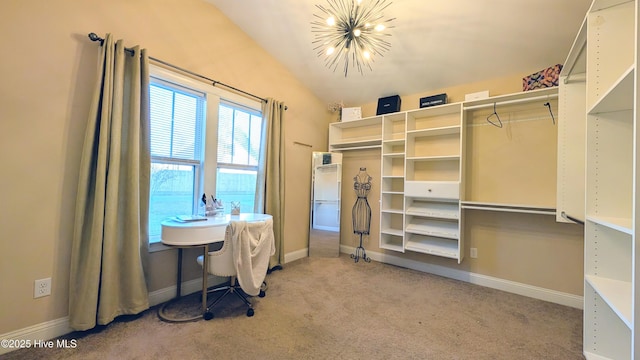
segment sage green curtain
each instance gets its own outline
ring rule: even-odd
[[[76,330],[85,330],[109,323],[119,315],[136,314],[149,308],[148,295],[142,262],[148,247],[148,217],[150,162],[149,131],[149,80],[148,57],[145,50],[136,47],[129,51],[125,50],[122,39],[114,43],[111,35],[107,34],[100,50],[97,85],[92,101],[87,125],[80,169],[71,257],[69,308],[70,326]]]
[[[284,131],[284,121],[285,107],[284,103],[275,100],[268,97],[262,105],[262,112],[266,127],[265,177],[264,196],[264,212],[273,216],[273,229],[274,233],[276,250],[274,255],[270,258],[269,269],[273,269],[284,263],[284,251],[283,247],[285,190],[285,154]]]

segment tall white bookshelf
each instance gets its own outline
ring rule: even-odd
[[[640,337],[636,329],[639,312],[636,301],[639,291],[636,285],[639,272],[637,262],[639,253],[636,235],[636,224],[638,220],[638,191],[640,183],[637,177],[638,161],[638,134],[637,122],[638,108],[637,42],[638,28],[636,21],[638,13],[638,1],[594,0],[586,18],[587,30],[586,109],[585,260],[584,311],[584,354],[587,359],[640,359]]]

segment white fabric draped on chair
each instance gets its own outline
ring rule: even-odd
[[[76,330],[86,330],[99,325],[107,324],[120,315],[140,313],[149,307],[148,294],[142,262],[148,247],[148,217],[150,164],[149,141],[149,81],[148,58],[145,50],[138,47],[126,50],[121,39],[115,43],[111,35],[107,34],[100,49],[97,85],[92,102],[88,120],[80,169],[71,257],[69,308],[70,326]]]

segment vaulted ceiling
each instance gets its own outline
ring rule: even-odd
[[[220,10],[269,53],[277,59],[321,99],[328,103],[343,102],[345,106],[355,106],[376,101],[380,97],[392,95],[414,94],[440,88],[518,74],[524,76],[552,65],[564,62],[592,0],[394,0],[384,13],[385,17],[394,17],[394,28],[390,29],[391,49],[381,57],[376,58],[371,70],[365,67],[363,75],[352,69],[346,78],[340,67],[335,71],[325,66],[323,59],[318,57],[313,49],[311,26],[315,14],[321,14],[316,5],[326,5],[328,0],[206,0]]]

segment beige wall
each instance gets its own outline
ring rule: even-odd
[[[512,281],[580,296],[583,292],[583,227],[574,224],[556,223],[554,216],[468,210],[464,211],[464,223],[465,257],[461,265],[455,260],[412,252],[400,253],[379,248],[380,207],[380,150],[351,150],[344,153],[342,195],[343,193],[341,244],[354,247],[358,246],[359,238],[352,233],[351,211],[355,198],[352,179],[361,167],[365,167],[373,179],[373,189],[368,197],[372,212],[371,234],[363,239],[364,246],[367,250],[409,259]],[[440,93],[447,93],[449,102],[464,101],[464,94],[488,90],[491,96],[508,94],[522,91],[522,78],[527,72],[507,77],[408,95],[402,95],[402,111],[419,108],[419,98]],[[537,171],[555,179],[555,161],[556,137],[555,132],[545,137],[549,143],[540,146],[536,151],[552,157],[549,165]],[[545,199],[551,194],[551,203],[555,202],[555,181],[544,180],[545,189],[537,189],[532,184],[529,199],[544,195]],[[375,115],[377,102],[362,105],[363,117]],[[511,192],[522,185],[499,179],[490,179],[504,184]],[[498,156],[510,157],[509,161],[516,161],[522,154],[501,152]],[[477,248],[479,258],[471,260],[469,247]],[[518,178],[515,173],[509,178]],[[550,155],[548,150],[554,150]]]
[[[305,151],[326,149],[329,115],[324,104],[210,4],[200,0],[3,0],[0,4],[0,43],[2,47],[0,73],[0,163],[2,167],[0,186],[0,287],[0,334],[67,316],[69,263],[79,162],[89,104],[94,84],[98,45],[87,38],[89,31],[103,36],[107,31],[124,40],[127,47],[139,44],[147,49],[152,56],[264,97],[272,97],[287,103],[285,139],[287,152],[292,153],[304,144]],[[308,217],[308,189],[298,184],[300,167],[295,156],[288,156],[286,183],[293,185],[288,188],[286,208],[285,251],[290,252],[306,248]],[[152,253],[149,289],[153,291],[175,284],[176,255],[174,250]],[[52,276],[52,296],[33,300],[33,281]],[[198,274],[194,250],[185,253],[186,276]]]
[[[98,45],[88,40],[87,33],[94,32],[100,35],[110,32],[130,46],[140,44],[149,50],[150,55],[264,97],[272,97],[284,101],[289,107],[286,116],[287,184],[284,250],[289,253],[307,248],[310,152],[326,150],[328,114],[325,106],[277,62],[260,48],[212,6],[201,0],[3,0],[0,4],[0,44],[2,48],[0,73],[0,162],[2,169],[0,184],[0,334],[67,316],[69,264],[79,161],[90,98],[94,84]],[[526,230],[527,224],[517,219],[509,222],[516,225],[516,234],[504,233],[483,237],[482,227],[470,242],[479,249],[480,259],[458,265],[448,260],[414,253],[406,257],[577,294],[581,294],[581,230],[570,225],[555,225],[542,218],[543,235],[512,241]],[[450,101],[461,101],[466,93],[488,89],[494,95],[519,91],[521,74],[508,78],[403,96],[402,110],[417,108],[419,97],[444,92],[448,93]],[[351,188],[348,180],[364,165],[376,179],[380,174],[379,150],[345,153],[343,225],[350,229]],[[151,253],[150,292],[175,284],[176,251]],[[375,213],[371,236],[364,245],[377,252],[379,224],[379,193],[373,192],[369,200]],[[33,300],[33,280],[46,277],[53,278],[52,296]],[[197,251],[185,251],[185,278],[195,277],[199,272],[194,260]],[[500,228],[502,219],[481,215],[472,222]],[[376,103],[363,104],[363,116],[374,115]],[[342,243],[355,246],[357,239],[343,231]],[[553,257],[543,257],[556,242],[562,243]]]

